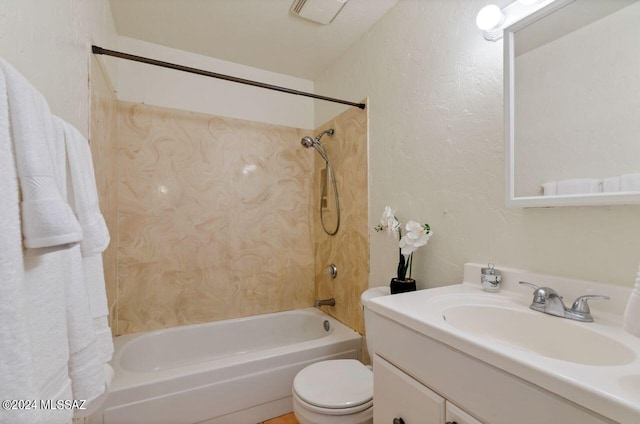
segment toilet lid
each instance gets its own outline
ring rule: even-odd
[[[323,408],[340,409],[353,407],[371,402],[373,397],[373,375],[371,371],[357,360],[345,359],[341,360],[331,360],[319,362],[308,366],[297,374],[294,380],[293,389],[302,400],[312,405]]]

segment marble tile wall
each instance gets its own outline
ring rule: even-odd
[[[336,307],[324,306],[323,310],[350,327],[364,335],[364,322],[360,305],[360,294],[368,288],[369,272],[368,184],[368,160],[367,111],[355,108],[351,108],[317,129],[316,134],[332,127],[335,131],[333,136],[326,135],[321,140],[328,152],[328,156],[335,170],[340,203],[341,217],[340,229],[335,236],[328,236],[321,228],[319,198],[322,186],[321,172],[326,164],[319,154],[315,154],[314,177],[313,214],[316,296],[320,299],[335,297]],[[332,190],[328,189],[328,209],[325,209],[325,221],[331,231],[335,208],[332,201]],[[325,272],[325,268],[333,262],[338,268],[338,277],[332,280]]]
[[[300,146],[301,130],[164,108],[120,102],[118,134],[119,142],[118,295],[117,302],[118,334],[246,316],[311,306],[314,299],[314,261],[311,199],[314,154]],[[348,124],[344,134],[349,134],[354,124]]]
[[[117,191],[118,171],[117,120],[118,102],[101,59],[92,55],[89,74],[91,102],[89,131],[90,144],[93,160],[100,203],[100,207],[111,235],[111,241],[103,256],[106,289],[110,314],[109,318],[112,331],[115,331],[116,298],[117,286],[117,224],[118,202]]]

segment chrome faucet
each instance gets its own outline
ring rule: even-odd
[[[591,314],[589,306],[587,302],[590,299],[598,299],[609,300],[609,296],[595,295],[586,295],[578,297],[573,303],[571,308],[567,308],[564,303],[561,296],[553,289],[548,287],[540,287],[531,283],[521,281],[518,283],[526,285],[534,289],[533,295],[534,297],[529,309],[557,316],[583,322],[593,322],[593,318]]]
[[[330,299],[316,300],[314,304],[315,307],[326,306],[335,306],[336,303],[334,298],[328,298]]]

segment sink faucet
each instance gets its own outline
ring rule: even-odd
[[[325,306],[335,306],[335,299],[333,298],[328,298],[330,299],[316,300],[314,304],[315,307]]]
[[[583,322],[593,322],[593,318],[590,312],[589,304],[586,302],[590,299],[598,299],[609,300],[609,296],[595,295],[586,295],[578,297],[573,303],[571,308],[567,308],[564,303],[561,296],[553,289],[548,287],[540,287],[531,283],[520,281],[519,283],[530,287],[534,289],[533,295],[534,297],[530,309],[552,315]]]

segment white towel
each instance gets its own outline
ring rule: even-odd
[[[570,179],[558,181],[557,186],[557,195],[566,195],[585,194],[601,192],[602,190],[602,180],[596,179],[583,178],[581,179]]]
[[[623,320],[623,329],[627,332],[637,337],[640,337],[640,269],[636,278],[635,284],[626,307]]]
[[[83,264],[84,274],[92,319],[93,329],[95,333],[99,358],[102,363],[106,363],[111,360],[114,350],[112,334],[108,321],[108,306],[106,294],[103,266],[102,254],[97,254],[92,256],[83,258]]]
[[[0,58],[0,68],[3,72],[6,80],[17,172],[21,188],[22,200],[21,208],[22,226],[25,247],[32,248],[55,246],[76,242],[82,239],[80,227],[68,204],[61,195],[56,179],[56,170],[52,163],[56,154],[54,147],[55,132],[49,108],[44,98],[22,75]]]
[[[105,392],[105,384],[102,356],[98,349],[98,344],[93,324],[93,319],[89,297],[89,290],[85,273],[84,260],[81,247],[84,240],[79,244],[75,244],[64,252],[64,256],[66,315],[69,349],[69,375],[74,399],[93,400]],[[79,207],[74,201],[87,196],[85,192],[75,188],[84,186],[90,183],[78,179],[87,178],[95,179],[93,175],[87,176],[77,170],[83,166],[75,162],[83,160],[78,154],[55,156],[62,163],[54,163],[55,167],[70,171],[58,173],[64,178],[62,193],[69,201]],[[55,142],[56,150],[68,151],[71,145],[71,151],[75,151],[75,134],[70,134],[70,126],[59,118],[54,118],[57,136]],[[67,141],[68,137],[74,140]]]
[[[72,398],[90,401],[101,395],[105,389],[104,377],[91,315],[80,244],[75,243],[60,251],[60,265],[64,278],[65,319],[67,330],[68,355],[67,372],[70,381]],[[73,198],[72,182],[69,161],[66,152],[66,132],[58,117],[52,117],[55,128],[55,137],[52,144],[53,158],[53,167],[56,172],[56,180],[63,198],[68,200]],[[34,250],[30,249],[29,256],[33,254]],[[46,249],[37,249],[39,253]]]
[[[621,182],[620,185],[620,191],[640,191],[640,173],[633,173],[629,174],[625,174],[620,177]]]
[[[12,91],[4,87],[6,65],[0,60],[2,86],[0,90],[0,213],[0,291],[2,298],[0,305],[0,375],[2,399],[28,399],[56,401],[71,398],[71,387],[68,375],[68,344],[65,313],[63,249],[30,249],[25,257],[23,249],[24,224],[20,222],[21,205],[18,196],[20,165],[26,165],[18,157],[18,151],[25,148],[16,137],[16,127],[12,126],[13,138],[7,148],[7,118],[12,115],[12,123],[16,118],[10,104],[24,103],[24,99],[11,99]],[[0,411],[0,422],[62,424],[71,422],[72,410],[39,410]],[[48,167],[53,189],[58,190],[62,181],[57,181],[58,171],[49,161]],[[56,145],[45,145],[46,151],[56,152]],[[12,95],[35,96],[19,90]],[[33,203],[23,203],[22,207],[34,207]],[[62,158],[59,154],[53,152],[51,158]],[[45,200],[40,206],[49,204]]]
[[[553,181],[552,181],[542,184],[543,195],[546,196],[552,196],[557,195],[557,182]]]
[[[32,368],[38,393],[37,399],[57,401],[55,400],[73,399],[68,367],[69,357],[69,348],[67,328],[65,285],[68,275],[65,257],[69,252],[63,249],[53,250],[33,249],[29,255],[24,256],[26,297],[27,301],[27,317],[29,324],[29,332],[33,361]],[[73,411],[55,410],[44,411],[46,417],[44,423],[70,423]]]
[[[83,239],[81,243],[82,255],[86,257],[103,252],[107,247],[110,241],[109,233],[104,219],[99,207],[99,203],[92,157],[88,142],[76,128],[59,118],[55,117],[56,127],[61,128],[64,133],[64,139],[65,143],[72,191],[69,196],[71,206],[77,217],[83,232]]]
[[[0,392],[0,399],[38,399],[38,393],[33,371],[33,359],[29,333],[26,292],[24,285],[24,265],[22,255],[22,239],[20,221],[18,181],[10,135],[8,107],[4,74],[0,71],[0,253],[0,291],[2,298],[0,302]],[[44,423],[39,411],[2,410],[0,412],[0,422],[21,424]]]
[[[605,178],[603,181],[603,192],[617,192],[621,191],[621,178],[619,177],[608,177],[610,178]]]
[[[65,288],[66,304],[66,314],[68,334],[69,352],[68,370],[72,385],[73,398],[91,401],[95,399],[105,391],[105,377],[103,371],[103,365],[98,350],[98,346],[92,320],[84,272],[83,262],[80,247],[76,243],[65,255],[67,275]]]
[[[103,394],[92,402],[87,402],[86,409],[82,410],[75,410],[73,418],[76,419],[87,417],[91,415],[97,411],[102,405],[108,396],[110,387],[114,377],[115,372],[113,368],[108,364],[104,364],[103,369],[106,382],[106,389]]]
[[[96,337],[98,356],[102,364],[111,360],[113,352],[113,343],[111,331],[108,322],[108,304],[106,294],[102,257],[102,253],[109,244],[110,236],[104,219],[99,209],[98,196],[91,153],[88,142],[77,129],[56,116],[55,121],[56,127],[61,129],[67,153],[67,162],[70,179],[68,198],[83,230],[83,239],[80,244],[82,255],[83,273],[86,292],[88,296],[93,327]]]

